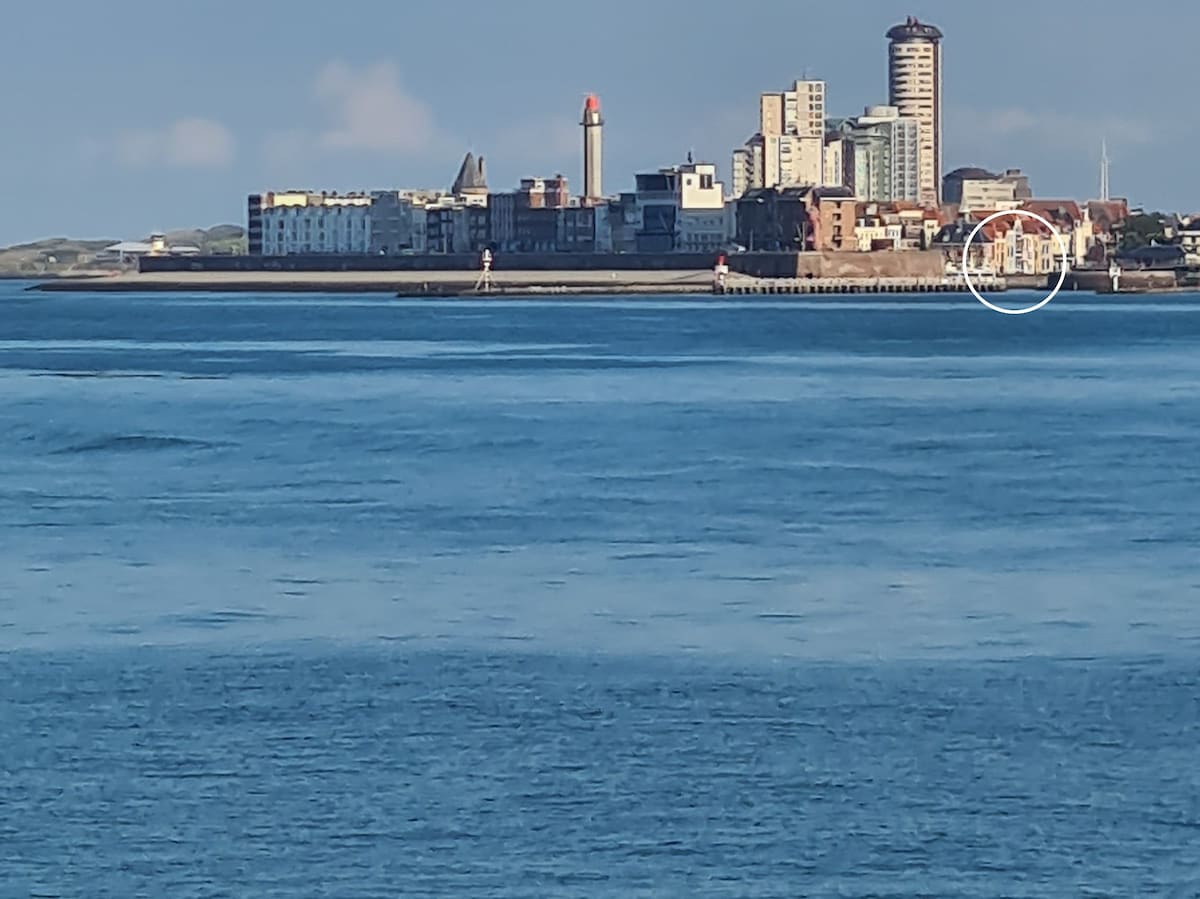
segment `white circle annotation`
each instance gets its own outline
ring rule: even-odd
[[[962,271],[964,282],[973,296],[986,307],[998,313],[1009,315],[1017,315],[1030,313],[1042,308],[1052,300],[1063,286],[1068,270],[1068,247],[1062,235],[1053,224],[1039,214],[1019,208],[996,211],[987,216],[976,225],[964,242],[962,260]],[[1045,226],[1053,234],[1059,245],[1062,261],[1060,274],[1057,284],[1049,294],[1039,302],[1027,307],[1015,309],[998,306],[990,302],[979,293],[971,282],[967,258],[970,245],[982,228],[994,219],[1009,215],[1022,216],[1035,220]]]

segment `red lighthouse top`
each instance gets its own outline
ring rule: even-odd
[[[595,94],[589,94],[586,99],[585,104],[585,111],[590,112],[599,110],[599,100]]]

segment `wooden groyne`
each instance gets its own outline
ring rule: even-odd
[[[777,279],[759,278],[752,279],[739,278],[727,280],[725,284],[714,286],[714,293],[735,295],[756,294],[878,294],[948,293],[965,293],[968,289],[961,278],[784,278]],[[1008,287],[1003,277],[972,278],[972,284],[981,292],[1003,292]]]

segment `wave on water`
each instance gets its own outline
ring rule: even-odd
[[[163,372],[151,371],[144,372],[102,371],[41,371],[30,373],[34,377],[48,377],[74,379],[107,378],[164,378]]]
[[[166,435],[134,434],[126,435],[110,435],[52,450],[50,455],[72,455],[101,452],[123,452],[152,451],[176,449],[216,449],[220,444],[197,439]]]

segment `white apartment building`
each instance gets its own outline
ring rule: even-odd
[[[426,208],[446,204],[463,205],[441,191],[425,190],[407,190],[348,193],[301,191],[273,192],[250,197],[251,254],[278,256],[298,254],[391,255],[426,250],[425,227]]]
[[[369,252],[371,239],[370,196],[359,192],[346,195],[292,191],[265,195],[267,202],[261,210],[262,254],[274,256],[309,253],[328,254],[365,254]]]

